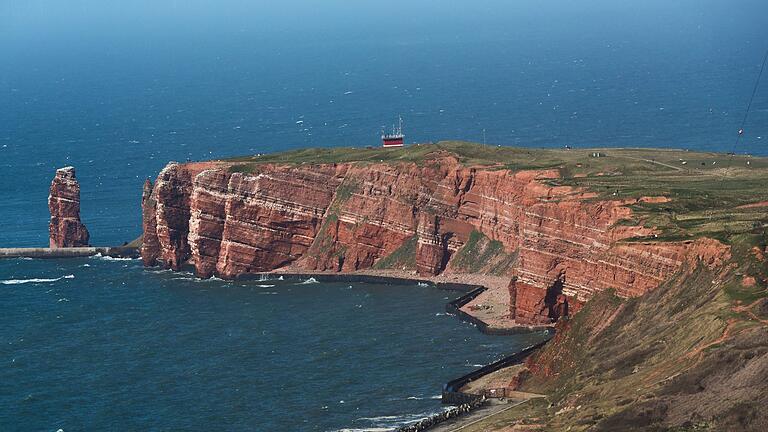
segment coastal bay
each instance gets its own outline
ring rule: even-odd
[[[440,389],[444,382],[541,339],[542,335],[489,336],[445,313],[445,303],[462,293],[420,286],[353,283],[301,283],[305,280],[224,281],[196,279],[192,274],[145,270],[137,259],[80,258],[63,260],[0,260],[0,305],[6,312],[0,320],[4,329],[0,349],[0,379],[9,387],[0,397],[0,428],[5,430],[160,429],[190,429],[208,425],[213,428],[310,431],[394,427],[441,410]]]

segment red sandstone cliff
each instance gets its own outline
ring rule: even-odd
[[[81,247],[89,245],[89,233],[85,226],[80,219],[80,185],[76,178],[74,167],[66,167],[57,170],[50,187],[48,202],[51,218],[49,226],[50,240],[50,248]]]
[[[689,258],[712,263],[721,257],[725,249],[715,241],[681,242],[628,242],[623,240],[653,234],[651,229],[617,223],[631,217],[630,202],[599,199],[581,190],[547,185],[547,180],[559,177],[558,170],[519,171],[478,169],[462,166],[452,155],[444,154],[421,165],[409,163],[393,164],[259,165],[252,173],[230,173],[226,163],[169,164],[160,174],[154,187],[146,185],[144,203],[144,243],[142,253],[147,266],[160,262],[168,268],[179,269],[185,262],[193,265],[201,278],[216,275],[227,278],[289,266],[297,269],[351,271],[370,268],[416,237],[415,265],[420,275],[432,275],[451,270],[450,262],[475,230],[503,245],[506,252],[516,253],[517,260],[504,271],[509,277],[510,317],[522,324],[545,324],[578,309],[593,293],[612,288],[622,297],[638,296],[658,286]]]

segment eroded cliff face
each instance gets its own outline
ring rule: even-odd
[[[522,324],[546,324],[575,311],[595,293],[612,287],[622,297],[638,296],[658,286],[689,259],[714,263],[726,252],[718,242],[628,242],[628,238],[653,235],[652,229],[626,224],[633,213],[628,206],[638,201],[601,200],[592,194],[574,188],[548,185],[560,173],[556,170],[517,171],[464,167],[448,153],[420,164],[406,163],[393,164],[259,165],[249,173],[231,172],[227,163],[169,164],[160,174],[153,188],[145,190],[144,209],[145,241],[142,254],[147,265],[159,263],[174,270],[189,262],[201,277],[217,276],[228,278],[290,266],[298,270],[352,271],[371,268],[390,255],[412,253],[418,273],[426,276],[452,271],[451,261],[475,231],[504,246],[503,251],[518,257],[501,271],[509,276],[510,318]],[[416,238],[415,253],[404,248]]]
[[[89,245],[89,233],[80,218],[80,186],[73,167],[66,167],[57,170],[50,187],[48,202],[51,217],[49,228],[51,248],[82,247]]]
[[[510,389],[548,394],[548,401],[533,413],[525,413],[506,426],[514,430],[512,423],[530,424],[529,418],[535,418],[542,431],[569,431],[576,425],[583,425],[591,431],[642,430],[683,430],[764,431],[768,425],[768,414],[764,408],[768,398],[768,310],[761,310],[760,305],[768,304],[763,288],[743,286],[743,274],[765,275],[764,262],[742,254],[748,249],[735,249],[733,260],[726,253],[724,265],[717,265],[717,261],[698,260],[720,246],[707,239],[691,245],[695,249],[677,273],[647,295],[632,302],[623,301],[609,292],[597,293],[577,316],[558,323],[555,337],[541,350],[526,360],[525,364],[508,384]],[[724,289],[753,291],[757,297],[743,303],[730,297]],[[760,237],[750,236],[747,245]]]

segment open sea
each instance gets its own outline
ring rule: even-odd
[[[0,260],[0,415],[1,431],[207,430],[278,431],[386,430],[440,411],[441,384],[499,358],[501,353],[513,352],[541,340],[542,333],[512,337],[489,336],[445,313],[443,305],[460,293],[413,285],[383,285],[356,283],[310,283],[301,280],[237,282],[197,279],[190,274],[143,269],[139,260],[90,258],[54,261],[26,260]]]
[[[75,165],[82,190],[82,215],[94,245],[117,245],[140,236],[142,183],[170,161],[200,160],[318,146],[377,146],[381,129],[403,115],[408,143],[461,139],[500,145],[551,147],[668,147],[768,155],[768,75],[758,89],[740,147],[733,146],[768,43],[768,4],[761,0],[693,0],[632,2],[503,1],[447,2],[424,0],[385,2],[316,2],[285,0],[280,7],[235,0],[212,2],[77,0],[71,2],[37,1],[0,3],[0,247],[47,246],[48,188],[56,168]],[[459,294],[421,287],[354,284],[298,284],[294,281],[232,283],[143,269],[138,261],[80,259],[46,261],[10,260],[0,265],[0,431],[148,430],[239,430],[286,431],[388,428],[442,408],[436,398],[443,382],[528,344],[539,336],[491,337],[443,313],[444,303]]]

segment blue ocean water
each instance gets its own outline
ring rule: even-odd
[[[427,0],[369,2],[286,0],[280,2],[140,0],[125,2],[110,0],[0,2],[0,247],[47,245],[47,190],[56,168],[74,164],[82,186],[82,216],[96,245],[112,245],[135,239],[141,232],[140,205],[142,183],[170,161],[200,160],[313,146],[377,146],[380,129],[403,114],[408,143],[463,139],[498,145],[553,147],[652,146],[768,155],[768,79],[758,90],[741,147],[732,147],[768,41],[768,4],[763,0],[651,0],[640,2],[541,0],[450,2]],[[0,261],[0,430],[325,430],[382,427],[441,408],[434,398],[443,382],[526,344],[526,337],[489,337],[441,313],[448,293],[425,288],[334,284],[294,285],[290,282],[248,283],[200,282],[188,275],[143,270],[137,261],[82,260]]]
[[[392,2],[391,8],[331,1],[313,7],[314,2],[290,0],[295,8],[273,12],[247,8],[235,0],[223,1],[195,12],[181,7],[162,13],[169,0],[150,2],[152,14],[117,3],[78,0],[82,8],[58,6],[51,1],[0,4],[0,59],[0,97],[0,194],[2,198],[0,247],[46,245],[48,186],[56,168],[74,164],[82,184],[82,213],[95,245],[128,242],[140,234],[140,198],[142,181],[155,175],[169,161],[198,160],[316,146],[377,146],[380,129],[403,114],[408,142],[466,139],[493,144],[542,147],[649,146],[731,151],[767,45],[768,30],[760,19],[768,14],[768,2],[744,0],[737,7],[725,0],[646,1],[625,5],[599,0],[584,3],[480,0],[469,7],[448,8],[435,1]],[[768,156],[768,76],[757,95],[740,151]]]
[[[94,258],[57,261],[12,260],[0,261],[0,384],[0,431],[153,430],[212,430],[321,431],[393,427],[440,410],[439,396],[442,383],[541,339],[541,334],[500,338],[481,334],[474,327],[444,313],[444,304],[459,293],[418,286],[280,281],[231,282],[195,279],[190,274],[143,270],[139,261]]]

